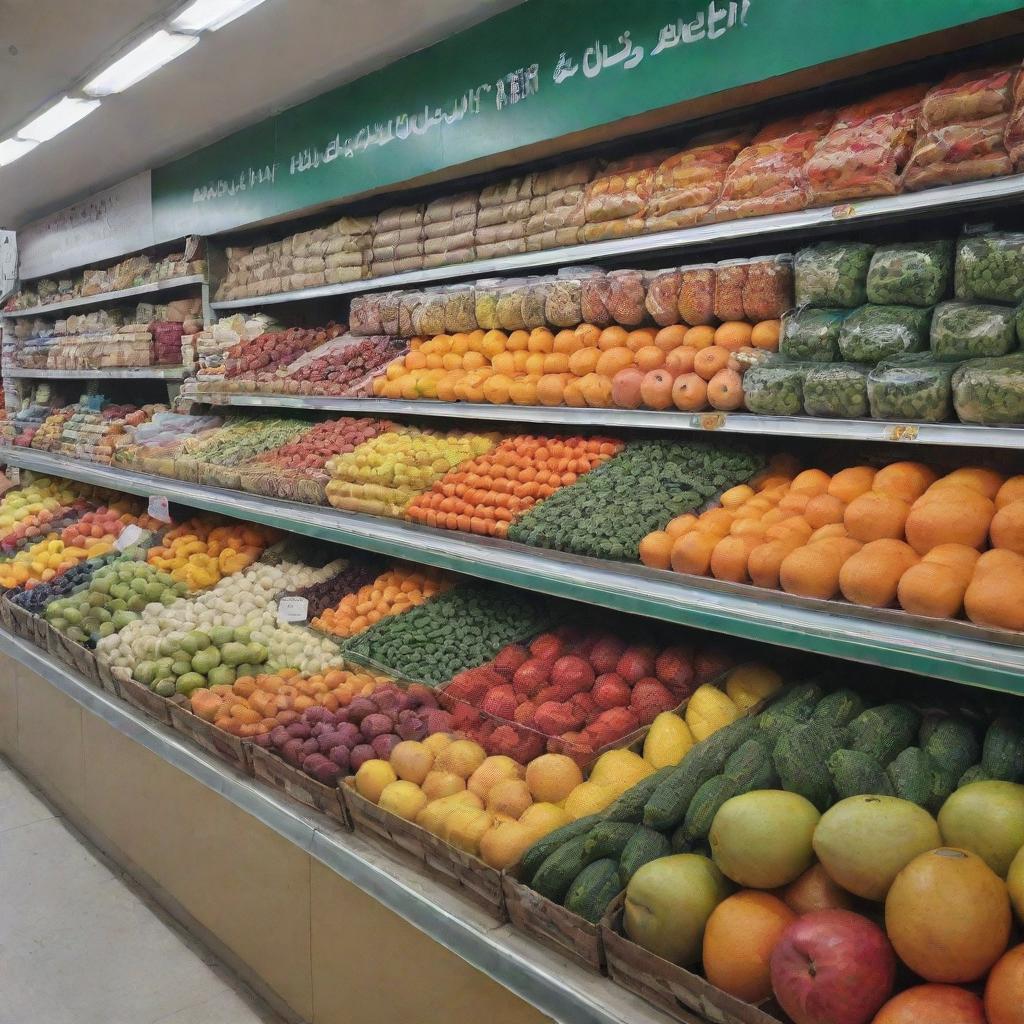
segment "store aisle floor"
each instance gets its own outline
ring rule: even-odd
[[[8,764],[0,758],[0,1024],[280,1024],[281,1020],[229,971],[127,882],[49,805],[41,799]]]

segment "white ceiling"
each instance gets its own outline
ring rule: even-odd
[[[522,2],[516,0],[267,0],[262,5],[214,34],[209,32],[187,53],[121,95],[105,99],[99,109],[61,135],[0,170],[0,227],[14,228],[143,169],[159,165],[330,88],[353,79]],[[105,66],[109,56],[148,25],[186,6],[185,0],[0,0],[0,139],[6,138],[33,114],[91,71]]]

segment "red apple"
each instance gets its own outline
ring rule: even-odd
[[[785,930],[771,954],[770,967],[773,990],[780,1005],[796,1024],[868,1024],[893,991],[896,962],[892,948],[883,930],[863,916],[844,910],[822,910],[801,916]]]

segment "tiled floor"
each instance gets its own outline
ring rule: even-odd
[[[126,881],[0,758],[0,1024],[280,1024],[281,1020],[228,970]]]

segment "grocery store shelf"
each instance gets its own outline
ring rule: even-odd
[[[849,420],[806,417],[764,416],[747,413],[653,411],[604,408],[553,407],[440,402],[428,400],[409,401],[372,398],[342,398],[225,392],[194,395],[194,400],[212,405],[316,410],[386,416],[401,415],[538,424],[562,427],[628,428],[677,431],[692,431],[884,442],[915,442],[921,444],[1024,450],[1024,427],[985,426],[957,423],[901,423],[873,420]]]
[[[896,610],[865,609],[839,602],[805,599],[742,585],[570,555],[482,537],[434,529],[400,521],[283,501],[141,474],[16,447],[0,448],[0,460],[14,466],[145,496],[154,495],[189,506],[391,556],[403,558],[555,596],[756,640],[1016,694],[1024,694],[1024,637],[962,623],[914,617]]]
[[[447,948],[555,1020],[569,1024],[668,1024],[669,1018],[612,983],[575,966],[515,931],[510,925],[497,926],[469,902],[393,856],[386,846],[340,829],[331,819],[291,801],[288,797],[244,775],[192,745],[181,736],[85,681],[80,675],[27,642],[0,629],[0,650],[52,684],[90,713],[205,786],[297,846]]]
[[[100,369],[38,369],[15,367],[4,370],[3,377],[13,379],[51,379],[64,380],[108,379],[143,380],[151,379],[168,380],[182,380],[191,371],[181,366],[156,366],[152,367],[132,368],[115,367]]]
[[[126,289],[70,299],[60,302],[3,312],[5,318],[18,318],[41,315],[49,315],[71,310],[114,304],[121,300],[168,291],[184,286],[205,284],[206,278],[202,275],[191,275],[182,277],[161,280]]]
[[[489,259],[264,296],[211,302],[213,310],[245,309],[281,303],[325,298],[388,288],[415,286],[434,282],[504,273],[524,272],[538,267],[580,263],[613,258],[638,258],[665,252],[704,248],[724,243],[756,240],[801,231],[890,222],[955,210],[959,213],[977,207],[1004,203],[1024,197],[1024,174],[943,187],[920,192],[863,200],[829,207],[743,219]]]

